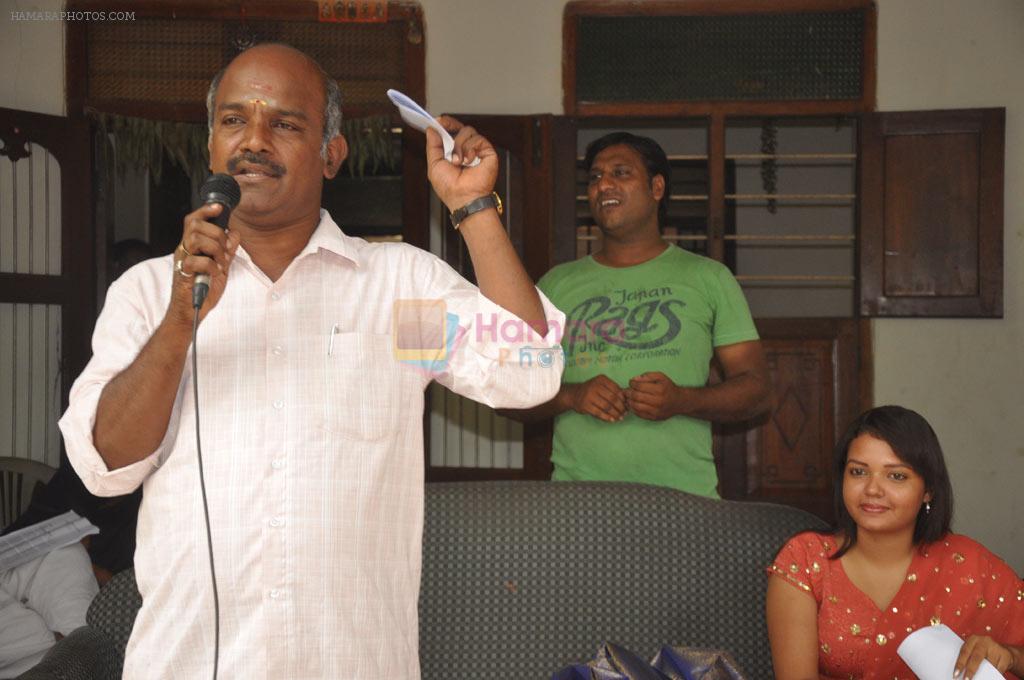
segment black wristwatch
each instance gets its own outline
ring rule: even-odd
[[[478,198],[468,203],[450,214],[451,221],[455,229],[458,229],[461,223],[469,216],[483,210],[490,208],[494,208],[497,212],[499,216],[503,214],[503,205],[499,196],[496,192],[492,192],[492,194]]]

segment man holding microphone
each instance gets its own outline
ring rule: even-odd
[[[474,263],[479,290],[431,254],[403,244],[372,244],[344,235],[320,204],[322,180],[334,177],[346,155],[337,86],[311,58],[285,45],[256,45],[238,56],[212,81],[209,99],[211,170],[235,176],[242,194],[225,231],[211,223],[222,207],[207,204],[185,217],[181,244],[173,255],[140,264],[112,285],[95,331],[93,358],[72,389],[70,407],[61,422],[70,460],[92,493],[117,496],[143,486],[135,567],[143,602],[126,652],[125,678],[202,678],[212,671],[215,626],[196,451],[196,409],[201,413],[202,451],[220,603],[220,667],[224,678],[418,678],[417,615],[423,510],[423,390],[432,377],[462,395],[496,406],[522,408],[546,401],[559,389],[560,365],[543,369],[498,361],[519,348],[478,333],[475,323],[522,319],[555,347],[546,319],[559,329],[564,318],[534,287],[510,244],[491,200],[499,161],[489,141],[449,117],[440,122],[455,135],[455,155],[446,162],[438,135],[427,132],[428,177],[436,193],[456,217]],[[441,301],[466,338],[433,375],[396,360],[392,330],[396,306],[408,300]],[[198,348],[190,348],[193,321],[192,290],[197,273],[210,276],[210,293],[199,312]],[[434,347],[437,329],[423,324],[421,347]],[[193,400],[192,352],[197,350],[199,405]]]

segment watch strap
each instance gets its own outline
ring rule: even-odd
[[[455,229],[458,229],[461,223],[470,216],[485,209],[494,208],[500,216],[503,211],[502,201],[496,192],[492,192],[491,194],[477,198],[451,213],[450,218]]]

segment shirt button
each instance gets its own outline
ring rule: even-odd
[[[272,461],[271,465],[273,469],[278,469],[278,470],[283,468],[285,464],[283,460],[277,459],[276,459]]]
[[[275,517],[271,519],[269,523],[271,527],[281,527],[284,523],[283,519]]]
[[[281,355],[283,351],[281,347],[280,346],[276,346],[272,348],[272,354],[276,356],[280,356]]]
[[[280,299],[280,294],[275,291],[276,292],[272,292],[270,296],[272,300],[276,301]]]
[[[277,589],[274,589],[270,590],[269,595],[271,598],[276,599],[281,595],[281,592]]]
[[[273,407],[278,410],[282,409],[285,403],[281,400],[277,400],[273,402]]]

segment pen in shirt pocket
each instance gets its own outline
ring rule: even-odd
[[[328,356],[332,356],[333,352],[334,343],[335,337],[338,331],[338,324],[334,324],[331,329],[327,353]]]

